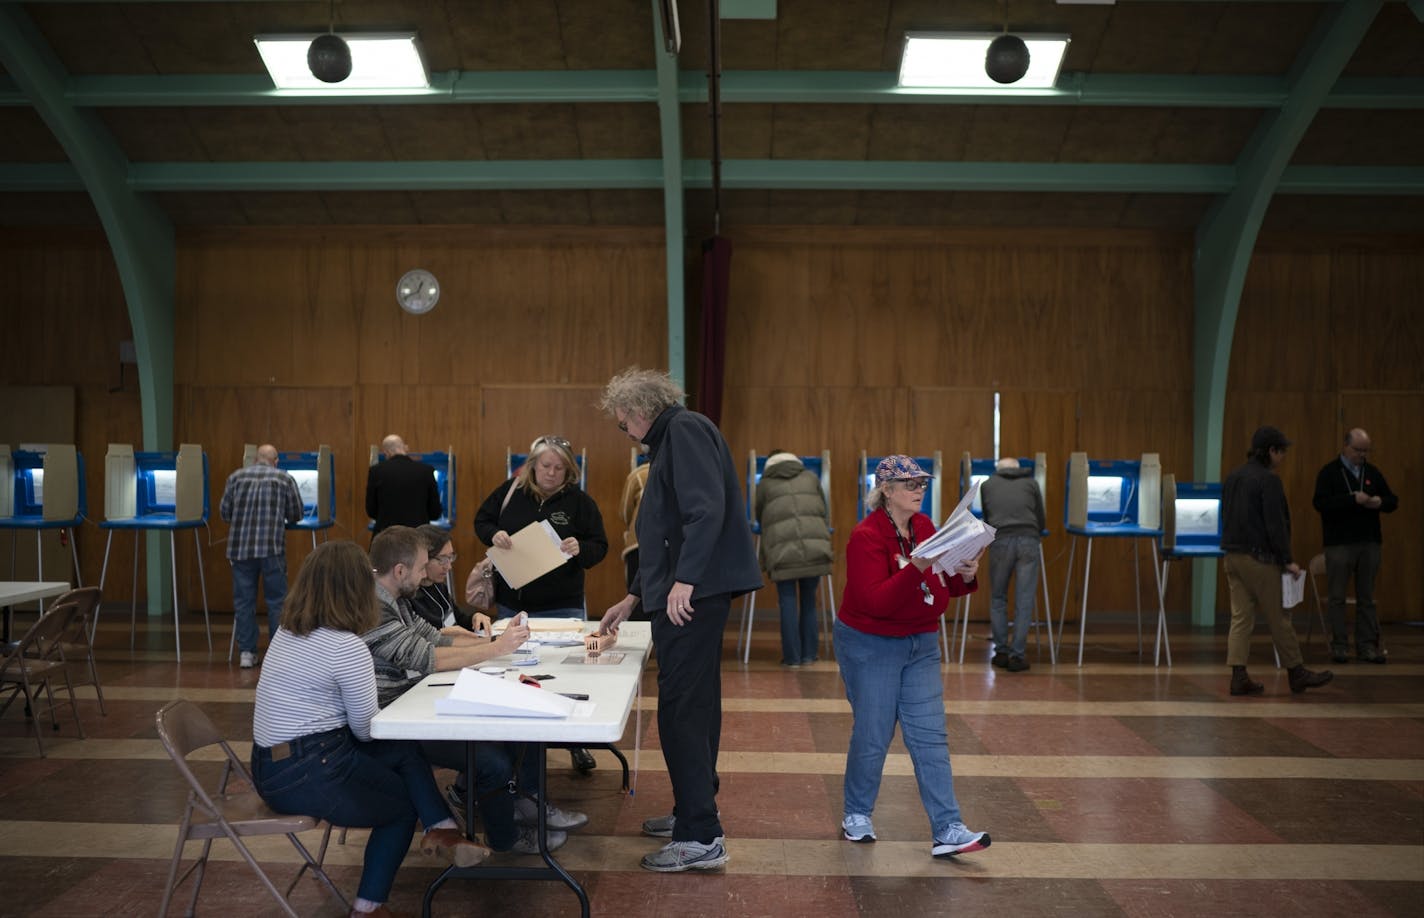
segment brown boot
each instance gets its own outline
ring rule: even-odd
[[[1230,687],[1230,694],[1234,696],[1255,695],[1263,694],[1264,689],[1263,684],[1251,680],[1244,666],[1233,666]]]
[[[424,854],[439,856],[458,867],[472,867],[482,862],[490,856],[492,850],[467,839],[457,828],[438,828],[425,831],[421,844],[421,849]]]
[[[1288,673],[1291,693],[1301,693],[1310,688],[1322,687],[1333,680],[1333,672],[1327,670],[1318,672],[1310,671],[1301,664],[1291,668]]]

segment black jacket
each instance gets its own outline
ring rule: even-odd
[[[1398,506],[1398,498],[1391,490],[1378,468],[1366,462],[1362,467],[1362,478],[1357,478],[1338,456],[1321,469],[1317,477],[1312,504],[1321,516],[1323,542],[1324,546],[1382,542],[1380,514],[1394,511]],[[1356,502],[1353,492],[1361,490],[1368,495],[1381,497],[1381,506],[1377,509],[1366,508]]]
[[[533,522],[547,519],[561,538],[575,537],[579,543],[579,554],[558,568],[515,591],[495,571],[495,602],[517,610],[535,612],[550,609],[579,607],[584,603],[584,571],[600,562],[607,555],[608,543],[600,512],[595,501],[575,485],[569,485],[542,502],[525,490],[517,488],[501,514],[500,508],[515,479],[508,479],[486,498],[475,516],[474,527],[477,537],[487,546],[491,544],[495,533],[501,529],[512,535]]]
[[[406,455],[396,455],[369,467],[366,491],[366,512],[374,521],[373,535],[392,525],[418,527],[441,517],[441,504],[433,468]]]
[[[1290,514],[1282,483],[1278,475],[1252,459],[1229,474],[1222,485],[1222,505],[1223,523],[1222,548],[1228,553],[1247,553],[1259,561],[1284,567],[1292,562]]]
[[[706,417],[678,405],[665,409],[653,422],[643,441],[650,449],[650,469],[638,516],[639,569],[629,592],[642,597],[645,608],[652,614],[665,610],[668,593],[676,581],[693,585],[694,606],[697,596],[739,595],[761,588],[762,583],[737,470],[726,443],[716,426]]]

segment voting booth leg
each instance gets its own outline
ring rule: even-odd
[[[967,594],[958,598],[962,608],[963,620],[959,637],[959,647],[958,662],[962,665],[964,660],[968,637],[969,618],[970,610],[970,595]]]
[[[66,527],[60,531],[67,533],[75,575],[77,588],[83,588],[82,572],[77,554],[77,542],[75,530],[71,527]]]
[[[170,529],[170,565],[173,600],[173,612],[175,631],[175,646],[176,662],[181,663],[181,641],[180,608],[178,598],[177,567],[176,562],[176,539],[174,531]]]
[[[1085,637],[1086,617],[1089,588],[1093,539],[1089,536],[1086,541],[1084,580],[1080,611],[1080,638],[1077,664],[1081,669],[1083,657]]]
[[[741,621],[739,625],[738,638],[739,638],[738,649],[744,665],[748,663],[749,659],[751,636],[755,612],[755,598],[758,591],[754,590],[745,594],[743,600]],[[760,534],[754,536],[754,552],[759,552]]]
[[[1074,567],[1077,537],[1069,535],[1070,553],[1066,567],[1065,579],[1062,602],[1060,606],[1060,616],[1058,630],[1058,648],[1063,648],[1063,630],[1066,620],[1066,613]]]
[[[822,581],[826,601],[821,607],[822,626],[821,639],[826,649],[826,655],[829,660],[834,658],[833,628],[836,617],[836,612],[832,574],[827,572]]]
[[[1134,567],[1134,594],[1137,628],[1137,642],[1139,662],[1143,654],[1143,640],[1141,606],[1140,570],[1139,549],[1139,540],[1133,539]]]
[[[198,531],[195,527],[193,531],[195,540],[196,559],[199,575],[205,622],[205,629],[209,654],[212,650],[211,631],[207,594],[206,593],[205,574],[202,556],[201,545]]]
[[[133,569],[131,591],[131,628],[130,635],[131,639],[130,646],[132,652],[135,648],[136,620],[137,586],[139,531],[134,529],[133,562]]]
[[[1038,547],[1040,559],[1040,575],[1043,592],[1044,610],[1043,616],[1046,628],[1051,664],[1056,665],[1056,655],[1046,565],[1041,538]],[[1035,635],[1037,640],[1038,629],[1035,627]]]
[[[1168,667],[1171,667],[1170,639],[1166,628],[1165,607],[1166,572],[1165,568],[1166,562],[1159,562],[1159,557],[1155,541],[1151,542],[1153,554],[1153,569],[1157,577],[1157,591],[1159,599],[1157,630],[1154,653],[1154,666],[1159,666],[1164,647]]]

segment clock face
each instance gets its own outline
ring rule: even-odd
[[[414,269],[404,274],[398,282],[396,291],[398,304],[406,312],[419,315],[430,311],[438,301],[440,293],[439,282],[431,272],[421,269]]]

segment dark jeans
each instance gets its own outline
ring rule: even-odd
[[[1331,638],[1332,648],[1343,652],[1348,649],[1349,643],[1345,612],[1349,582],[1353,576],[1356,592],[1355,643],[1357,654],[1367,649],[1377,650],[1379,643],[1379,629],[1377,609],[1373,594],[1374,585],[1381,561],[1381,544],[1376,542],[1326,546],[1325,551],[1328,585],[1328,622],[1332,633]]]
[[[724,834],[718,817],[716,764],[719,750],[721,722],[721,662],[724,630],[728,619],[732,597],[726,594],[694,598],[691,622],[675,626],[661,609],[653,617],[652,632],[658,655],[658,725],[662,752],[673,788],[675,822],[672,840],[707,843]]]
[[[514,820],[514,796],[511,785],[516,784],[531,796],[538,791],[538,772],[534,750],[526,744],[499,742],[475,742],[475,798],[485,827],[488,846],[497,851],[505,851],[512,847],[517,838]],[[467,763],[465,742],[441,741],[421,741],[420,747],[425,759],[433,766],[452,769],[464,775]]]
[[[816,596],[819,577],[813,577],[776,581],[779,607],[782,650],[782,663],[792,665],[815,662],[817,658],[819,635],[816,602]]]
[[[252,746],[251,768],[258,793],[276,812],[313,816],[342,827],[371,827],[357,896],[375,902],[386,902],[397,870],[409,848],[417,819],[428,827],[451,817],[427,763],[414,742],[382,740],[359,743],[346,727],[293,740],[294,753],[275,763],[268,748]]]

